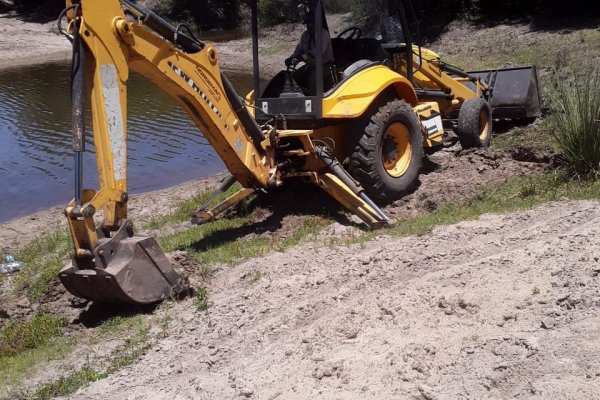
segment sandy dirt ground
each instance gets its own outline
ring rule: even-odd
[[[8,14],[0,14],[0,69],[19,67],[25,65],[30,65],[44,63],[52,61],[66,61],[70,59],[71,53],[71,46],[68,40],[64,37],[56,33],[55,22],[43,24],[31,23],[25,22]]]
[[[344,247],[302,246],[282,254],[276,253],[262,259],[250,260],[235,268],[222,267],[211,281],[209,297],[212,304],[208,312],[195,311],[188,300],[171,309],[173,335],[161,340],[135,364],[76,393],[72,398],[159,399],[318,399],[597,399],[600,392],[600,304],[597,297],[600,286],[600,202],[570,202],[552,204],[510,215],[485,215],[481,219],[435,229],[425,236],[401,238],[379,237],[367,243]],[[259,271],[261,275],[255,283],[247,280]]]

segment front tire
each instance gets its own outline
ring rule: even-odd
[[[461,145],[464,149],[475,147],[489,147],[492,134],[492,111],[487,101],[481,98],[471,99],[465,101],[459,111],[458,121],[456,129],[456,133],[459,138]]]
[[[368,121],[361,137],[351,154],[349,169],[352,176],[359,181],[369,196],[377,200],[389,201],[399,198],[413,189],[417,182],[422,163],[423,153],[423,138],[418,119],[409,104],[402,100],[394,100],[377,109]]]

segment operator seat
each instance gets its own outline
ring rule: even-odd
[[[362,59],[353,63],[346,68],[344,70],[342,74],[342,80],[344,80],[351,76],[355,73],[361,70],[374,65],[378,65],[379,63],[380,62],[370,60],[368,59]]]
[[[383,48],[381,44],[377,39],[371,38],[348,39],[344,38],[336,38],[332,40],[332,44],[335,62],[339,70],[344,70],[354,63],[360,60],[365,60],[376,61],[381,63],[389,58],[388,54]]]

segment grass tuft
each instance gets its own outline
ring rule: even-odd
[[[600,172],[600,69],[596,69],[591,73],[583,76],[578,80],[570,83],[564,79],[555,83],[555,95],[553,102],[554,113],[551,119],[554,124],[553,134],[558,144],[559,149],[565,158],[573,172],[581,176],[597,176]]]
[[[195,294],[193,302],[198,311],[205,311],[209,308],[210,304],[208,298],[208,292],[205,286],[198,286],[195,290]]]

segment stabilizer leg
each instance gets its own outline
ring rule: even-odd
[[[330,195],[351,212],[357,216],[372,228],[377,228],[387,225],[387,220],[367,202],[358,196],[346,185],[338,178],[331,173],[326,173],[322,175],[319,175],[317,183],[320,187]]]
[[[206,209],[207,205],[206,203],[191,215],[191,223],[198,225],[204,224],[214,220],[218,216],[255,192],[255,189],[243,188],[232,195],[225,200],[210,209]],[[215,198],[213,196],[211,200]]]

